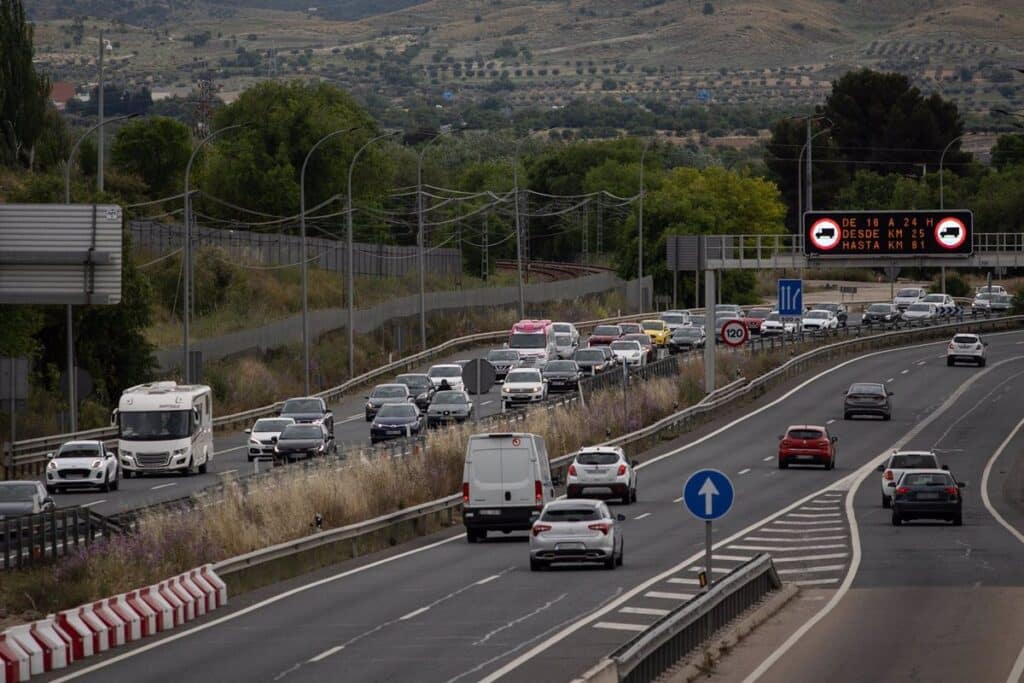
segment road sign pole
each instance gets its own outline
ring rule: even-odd
[[[715,334],[715,270],[705,270],[705,343],[704,347],[705,391],[707,395],[714,391],[716,374],[715,361],[715,345],[716,341]]]
[[[712,547],[713,543],[712,520],[705,520],[705,560],[706,582],[706,589],[709,591],[713,582],[712,559]]]

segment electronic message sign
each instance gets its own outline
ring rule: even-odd
[[[973,215],[969,210],[924,211],[840,211],[832,212],[818,211],[805,213],[803,219],[805,252],[808,256],[853,258],[862,257],[969,256],[972,252]]]

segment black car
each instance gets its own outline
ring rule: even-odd
[[[892,501],[892,525],[896,526],[913,519],[941,519],[950,521],[955,526],[962,525],[962,489],[966,487],[966,483],[956,481],[950,472],[942,470],[919,470],[905,472],[896,484]]]
[[[542,377],[547,381],[549,394],[564,391],[578,391],[581,370],[578,364],[573,360],[555,360],[548,362],[542,372]]]
[[[411,403],[386,404],[378,411],[371,425],[370,432],[370,439],[373,444],[383,441],[403,438],[421,434],[425,426],[425,420],[422,413]]]
[[[487,352],[486,360],[494,367],[495,371],[496,381],[503,381],[510,370],[515,369],[521,366],[521,361],[518,350],[513,349],[493,349]]]
[[[324,399],[317,397],[305,397],[301,398],[294,398],[286,400],[280,412],[280,417],[292,417],[297,424],[323,424],[329,433],[333,435],[334,427],[334,417],[332,412],[328,407]]]
[[[409,393],[414,399],[415,403],[420,410],[425,411],[429,406],[436,391],[435,387],[427,374],[423,373],[411,373],[407,374],[402,374],[397,376],[395,382],[405,384],[409,389]]]
[[[868,306],[862,317],[862,324],[867,325],[888,325],[893,324],[899,320],[900,316],[900,311],[895,305],[884,303],[876,303]]]
[[[845,304],[832,302],[834,303],[825,303],[815,304],[814,307],[817,310],[827,310],[835,314],[839,327],[847,328],[848,318],[848,312]]]
[[[609,347],[595,347],[591,348],[578,349],[574,354],[573,360],[584,374],[596,374],[602,372],[608,368],[611,364],[604,350]]]
[[[881,383],[854,383],[844,394],[844,403],[843,408],[844,420],[848,420],[857,415],[864,415],[879,416],[887,421],[891,419],[892,409],[890,398],[894,394]]]
[[[705,346],[706,336],[703,328],[695,327],[690,327],[680,328],[674,331],[668,342],[667,346],[670,354],[691,351]]]
[[[274,449],[274,459],[276,463],[285,462],[336,453],[336,446],[334,438],[323,424],[293,424],[285,427],[281,433]]]
[[[390,404],[402,404],[414,402],[415,398],[406,384],[402,383],[378,384],[369,395],[365,397],[367,401],[365,408],[365,420],[369,423],[374,417],[382,406]]]

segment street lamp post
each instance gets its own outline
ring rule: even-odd
[[[513,186],[514,208],[514,217],[516,236],[518,283],[519,305],[519,313],[520,319],[525,319],[525,296],[523,275],[522,248],[521,240],[522,236],[520,220],[520,202],[518,180],[518,162],[521,145],[530,138],[528,134],[516,142],[513,159]]]
[[[77,432],[77,391],[75,373],[75,360],[73,330],[73,307],[69,303],[66,307],[67,364],[69,417],[70,427],[69,432]],[[103,119],[86,130],[75,142],[65,163],[65,204],[71,204],[71,167],[76,153],[81,143],[95,130],[101,130],[107,124],[135,117],[135,113],[108,119]]]
[[[645,156],[654,138],[647,138],[641,153],[639,176],[639,186],[638,231],[638,276],[641,283],[641,311],[644,310],[645,302],[643,283],[642,282],[644,276],[643,263],[643,220],[644,198],[645,193],[644,184],[644,166]]]
[[[192,153],[186,165],[184,180],[184,246],[183,327],[183,368],[185,383],[190,384],[192,380],[192,374],[189,360],[190,350],[191,280],[192,273],[191,254],[192,239],[191,228],[192,217],[191,209],[190,173],[192,165],[199,151],[216,137],[228,131],[249,125],[243,123],[230,125],[212,132],[200,141]]]
[[[310,158],[315,151],[321,144],[334,137],[354,131],[359,126],[336,130],[320,138],[310,149],[304,159],[300,172],[300,245],[302,312],[302,331],[304,370],[304,387],[306,396],[310,394],[310,350],[308,316],[308,266],[305,215],[305,195],[304,190],[306,169]]]
[[[803,204],[803,168],[801,164],[803,159],[804,152],[807,151],[809,161],[811,153],[810,149],[812,141],[818,137],[827,133],[834,129],[834,126],[830,126],[809,137],[802,147],[798,156],[798,232],[802,232],[802,215],[804,211]],[[811,167],[808,161],[807,171],[808,175],[807,196],[808,194],[807,211],[812,210],[811,195]]]
[[[372,144],[378,141],[398,134],[401,131],[394,131],[371,138],[356,151],[350,162],[347,179],[346,208],[347,243],[347,262],[346,266],[347,284],[348,322],[347,320],[349,378],[355,377],[354,362],[354,277],[353,234],[352,179],[356,162],[360,155]]]
[[[425,229],[423,207],[422,167],[425,154],[430,145],[445,135],[447,131],[441,131],[428,141],[422,148],[418,157],[417,174],[417,204],[418,226],[417,238],[419,273],[419,301],[421,349],[427,350],[426,321],[425,296]]]
[[[951,140],[944,148],[940,156],[939,168],[940,188],[940,210],[944,210],[944,180],[943,171],[944,157],[952,145],[966,137],[974,135],[974,131],[968,131]]]

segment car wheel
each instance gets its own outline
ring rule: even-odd
[[[541,571],[547,567],[547,563],[536,559],[531,557],[530,562],[530,567],[531,571]]]
[[[614,570],[617,565],[614,549],[612,555],[604,561],[603,565],[606,570]]]
[[[109,477],[109,473],[105,477],[103,484],[101,488],[103,492],[109,492],[113,489]]]
[[[781,457],[778,461],[778,469],[783,470],[788,468],[788,464]]]
[[[198,466],[198,472],[201,474],[206,474],[208,470],[209,458],[208,455],[202,464]]]
[[[986,359],[982,358],[983,359],[980,359],[978,363],[979,367],[985,367],[986,365]]]
[[[852,419],[852,414],[848,413],[844,413],[844,417],[843,418],[844,420],[848,420]]]
[[[891,508],[891,497],[884,494],[882,494],[882,507],[886,509]]]
[[[954,359],[951,358],[947,358],[947,365],[948,367],[952,367],[954,364]]]
[[[57,492],[57,488],[53,486],[45,485],[45,489],[47,493],[52,495],[56,493]]]
[[[115,491],[119,490],[120,477],[116,471],[115,473],[115,478],[111,486],[111,490]]]
[[[631,490],[631,501],[634,503],[638,502],[637,501],[637,491],[635,487]]]
[[[130,470],[124,470],[122,474],[122,475],[125,479],[129,479],[132,478],[134,473]]]
[[[891,413],[888,413],[883,415],[883,420],[886,421],[890,421],[891,419]]]
[[[900,526],[903,520],[899,515],[893,512],[891,519],[892,526]]]
[[[626,494],[621,497],[620,500],[623,505],[630,505],[632,501],[632,494],[627,487]]]
[[[959,513],[954,516],[951,521],[954,526],[962,526],[962,513]]]

